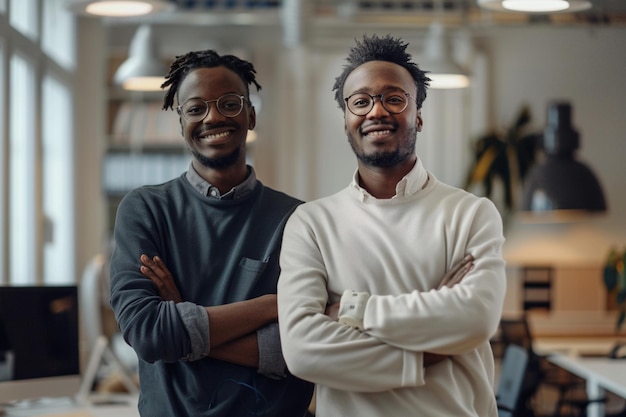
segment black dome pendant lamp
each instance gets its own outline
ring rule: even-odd
[[[570,217],[605,212],[607,207],[602,187],[590,168],[575,159],[575,152],[579,147],[580,141],[578,132],[572,127],[571,120],[572,109],[570,104],[565,102],[554,102],[548,108],[548,124],[544,131],[543,142],[543,149],[545,153],[545,159],[533,167],[526,179],[522,199],[522,210],[530,214],[549,215],[553,218],[561,216],[565,220]]]

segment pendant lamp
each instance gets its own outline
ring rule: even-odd
[[[436,21],[430,25],[425,45],[424,55],[424,59],[421,66],[428,72],[427,76],[431,79],[430,88],[437,89],[451,89],[464,88],[469,86],[469,79],[464,69],[453,60],[452,55],[452,49],[449,37],[444,26],[440,23]]]
[[[579,146],[579,134],[571,125],[571,104],[564,102],[555,102],[548,107],[547,126],[544,131],[543,142],[543,149],[545,153],[545,160],[534,166],[529,173],[526,180],[522,198],[522,210],[536,214],[554,214],[569,218],[580,214],[601,213],[606,211],[607,207],[602,187],[591,169],[575,158],[575,153]]]
[[[68,8],[72,11],[79,14],[85,15],[107,17],[126,17],[147,15],[174,9],[175,5],[173,1],[163,0],[68,0],[66,3]]]
[[[530,13],[544,13],[577,12],[591,8],[592,4],[587,0],[478,0],[478,5],[483,8],[496,11]]]
[[[160,85],[165,81],[164,77],[168,72],[158,55],[156,42],[153,35],[153,30],[151,26],[144,24],[139,27],[131,42],[127,60],[122,63],[114,75],[114,82],[126,90],[139,91],[161,91]]]

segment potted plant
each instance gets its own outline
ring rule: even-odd
[[[501,182],[503,189],[503,202],[494,201],[501,211],[505,221],[516,208],[516,194],[518,190],[518,186],[524,178],[535,161],[537,152],[541,145],[542,134],[528,130],[532,114],[527,106],[523,106],[511,126],[501,131],[496,130],[491,131],[477,139],[474,148],[475,159],[466,178],[464,188],[494,200],[494,189],[497,181]]]
[[[614,308],[618,310],[615,332],[618,333],[624,324],[626,319],[626,273],[625,269],[626,259],[626,250],[621,254],[615,248],[611,249],[604,267],[603,275],[604,283],[610,298],[609,308]]]

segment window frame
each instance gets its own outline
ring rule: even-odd
[[[69,284],[77,282],[76,265],[76,237],[74,221],[44,221],[49,218],[45,208],[45,176],[58,175],[45,167],[51,162],[45,158],[56,157],[43,154],[47,132],[62,127],[64,133],[55,138],[66,141],[63,147],[70,150],[56,164],[67,164],[69,167],[62,177],[51,181],[55,182],[54,192],[60,194],[64,211],[73,217],[75,209],[74,158],[74,84],[76,61],[76,18],[65,9],[62,0],[33,0],[34,13],[30,10],[32,32],[25,34],[19,29],[10,25],[12,7],[23,0],[0,1],[0,117],[0,182],[3,191],[0,199],[0,285],[15,284]],[[72,50],[64,55],[47,54],[40,35],[46,13],[56,14],[50,18],[67,25],[67,31],[57,39],[65,39],[68,45],[57,44],[58,48]],[[32,78],[32,85],[27,92],[16,92],[11,67],[16,56],[23,60]],[[45,252],[49,241],[63,235],[63,249],[55,251],[66,257],[61,263],[62,268],[46,268],[47,262]],[[51,81],[56,85],[57,93],[67,97],[66,104],[58,109],[43,109],[44,85]],[[12,142],[19,139],[30,141],[27,148],[27,168],[20,167],[19,175],[11,163]],[[19,207],[12,203],[10,186],[27,195]],[[20,229],[12,226],[13,211],[23,210],[25,217]],[[26,232],[26,241],[20,252],[13,252],[17,234]],[[24,115],[17,115],[16,111],[29,112],[33,115],[19,127],[15,125]],[[64,125],[54,126],[55,117],[43,117],[49,112],[59,111],[56,115]],[[21,101],[33,104],[30,108],[22,107]],[[22,94],[17,102],[14,94]]]

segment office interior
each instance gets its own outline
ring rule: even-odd
[[[239,55],[254,62],[262,89],[254,98],[258,117],[255,139],[249,143],[249,159],[263,183],[308,201],[336,192],[348,184],[357,165],[344,135],[342,114],[335,103],[331,87],[349,48],[364,34],[394,35],[410,43],[407,50],[426,71],[428,33],[434,22],[446,27],[452,57],[466,72],[471,82],[466,89],[430,89],[422,111],[425,129],[418,136],[417,152],[427,168],[440,180],[462,188],[474,161],[476,140],[492,131],[504,136],[524,107],[530,111],[529,132],[544,132],[550,103],[563,102],[571,104],[571,121],[581,138],[575,156],[591,168],[602,186],[608,210],[568,220],[528,218],[519,208],[524,182],[514,183],[515,207],[508,211],[503,201],[503,185],[496,181],[491,197],[504,214],[508,287],[503,314],[509,317],[527,313],[534,334],[543,347],[573,354],[600,355],[617,340],[626,339],[626,325],[615,334],[616,308],[603,283],[603,268],[611,248],[626,249],[626,172],[623,161],[626,156],[626,81],[626,5],[619,0],[593,0],[591,9],[576,13],[546,14],[504,13],[481,9],[474,0],[357,1],[183,2],[189,8],[133,18],[97,18],[71,13],[75,30],[75,65],[60,78],[70,87],[72,115],[69,129],[70,174],[60,179],[71,181],[69,243],[72,252],[65,276],[56,278],[45,265],[46,242],[64,232],[46,217],[40,194],[57,180],[44,178],[41,153],[55,148],[36,140],[32,173],[14,173],[10,168],[12,136],[21,134],[10,127],[11,54],[41,44],[11,30],[9,11],[12,0],[1,5],[2,99],[2,200],[1,284],[10,284],[16,270],[27,274],[18,278],[27,283],[63,282],[80,284],[83,273],[95,257],[108,254],[115,206],[125,188],[111,189],[111,156],[186,155],[175,112],[160,110],[163,92],[127,92],[114,82],[114,73],[129,55],[129,46],[140,27],[150,25],[158,56],[166,67],[175,57],[191,50],[212,49]],[[25,200],[32,208],[31,266],[18,269],[11,247],[18,237],[11,225],[11,175],[32,175]],[[37,138],[56,128],[53,120],[34,119],[33,134]],[[163,175],[163,162],[151,172],[150,165],[142,164],[141,182]],[[527,279],[549,283],[527,292]],[[123,125],[140,113],[144,121],[137,126]],[[30,2],[40,14],[48,0]],[[539,297],[539,305],[532,305],[526,297]],[[475,185],[470,191],[480,194],[485,190]]]

